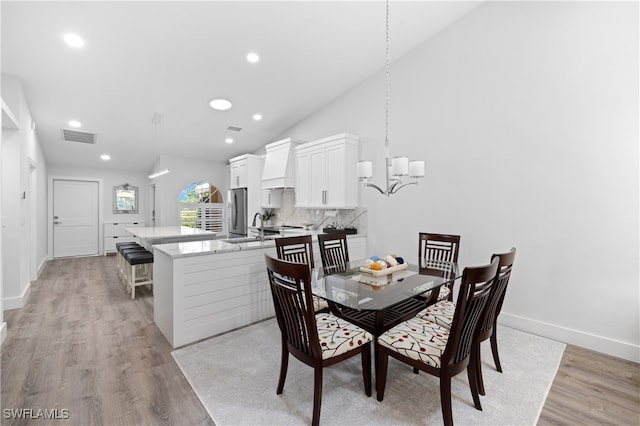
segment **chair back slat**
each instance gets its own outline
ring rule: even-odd
[[[312,237],[309,235],[305,236],[276,238],[276,250],[278,259],[296,263],[305,263],[312,269],[314,268],[314,264],[312,242]]]
[[[346,233],[340,232],[335,233],[321,234],[318,235],[318,239],[324,275],[328,275],[344,271],[346,270],[349,259]]]
[[[516,252],[516,248],[512,248],[509,252],[501,254],[494,254],[491,259],[497,258],[499,261],[496,279],[480,326],[479,331],[480,335],[488,335],[495,325],[497,317],[500,313],[510,278]]]
[[[418,266],[425,268],[433,267],[434,264],[446,262],[457,262],[458,258],[460,239],[460,235],[451,235],[427,233],[419,233],[419,252],[418,256],[420,265]]]
[[[291,262],[274,259],[265,254],[265,260],[270,287],[273,298],[277,321],[283,336],[290,348],[310,358],[317,358],[322,352],[319,343],[313,307],[310,274],[310,270],[307,264]]]
[[[421,232],[419,235],[418,264],[420,273],[425,274],[441,276],[447,278],[453,278],[453,264],[458,262],[458,257],[460,242],[460,235],[452,235],[428,233]],[[453,301],[455,281],[451,280],[447,285],[448,289],[450,290],[448,300]]]
[[[456,364],[467,360],[470,354],[476,329],[483,314],[495,279],[498,266],[498,259],[494,259],[491,264],[478,267],[468,267],[464,269],[459,291],[448,343],[443,354],[443,363]]]

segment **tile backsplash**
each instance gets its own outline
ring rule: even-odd
[[[318,209],[298,208],[294,207],[295,197],[295,192],[292,188],[291,190],[283,190],[281,208],[277,209],[273,209],[275,217],[271,219],[272,225],[301,225],[310,224],[310,229],[321,229],[326,226],[333,225],[340,227],[352,226],[358,229],[358,233],[366,233],[367,229],[367,209],[363,208],[359,208],[346,210],[334,210]],[[326,216],[326,212],[336,212],[336,216]]]

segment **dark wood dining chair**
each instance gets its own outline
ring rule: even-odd
[[[376,345],[376,372],[377,400],[383,401],[387,377],[388,357],[390,356],[424,372],[439,377],[441,402],[444,424],[453,425],[451,402],[451,378],[466,369],[475,408],[481,409],[477,384],[477,375],[474,362],[470,362],[474,333],[487,302],[493,285],[498,267],[498,259],[494,259],[490,265],[464,268],[451,329],[441,327],[432,322],[417,316],[394,327],[379,336]]]
[[[419,232],[418,256],[419,268],[433,274],[439,271],[443,274],[451,273],[450,268],[451,263],[457,263],[460,243],[460,235],[453,235],[429,233]],[[440,300],[448,300],[453,301],[453,293],[455,282],[452,280],[449,284],[441,286],[436,294],[432,291],[422,294],[419,297],[427,301],[427,304],[432,304]]]
[[[379,324],[376,316],[376,312],[335,306],[332,306],[332,310],[335,314],[348,320],[375,335],[382,329],[385,330],[401,322],[414,316],[426,307],[425,302],[414,299],[409,299],[398,303],[386,309],[383,313],[382,324]],[[336,273],[345,271],[348,267],[349,257],[346,233],[332,233],[318,234],[318,239],[322,261],[324,275],[330,275]]]
[[[499,359],[497,343],[497,320],[500,313],[510,278],[516,252],[516,248],[512,248],[509,252],[500,254],[493,254],[491,260],[498,259],[498,269],[496,278],[488,301],[487,306],[476,331],[476,335],[472,349],[472,359],[476,364],[478,386],[478,390],[481,395],[485,395],[485,391],[482,374],[480,345],[483,341],[490,339],[491,348],[497,372],[502,372],[502,368]]]
[[[276,247],[276,251],[278,259],[298,263],[307,264],[311,271],[315,266],[314,264],[312,238],[309,234],[305,236],[283,237],[275,239]],[[316,311],[328,310],[329,308],[328,302],[313,295],[314,306]]]
[[[476,329],[471,354],[471,362],[475,363],[475,368],[477,375],[478,391],[481,396],[485,394],[482,372],[482,368],[480,346],[483,341],[490,339],[492,352],[497,371],[502,372],[497,347],[497,319],[501,310],[515,257],[516,249],[512,248],[510,252],[492,255],[491,260],[498,259],[498,271],[487,304]],[[455,310],[455,303],[444,300],[440,301],[420,312],[418,316],[424,320],[430,321],[444,328],[450,329],[453,321]]]
[[[346,233],[342,232],[337,232],[333,233],[326,233],[318,234],[318,240],[324,275],[330,275],[337,272],[341,272],[346,271],[349,258]]]
[[[309,234],[304,236],[297,236],[276,238],[275,240],[278,259],[298,263],[304,263],[308,265],[311,270],[315,267],[314,263],[312,242],[312,238]]]
[[[289,262],[275,259],[265,254],[266,267],[278,325],[280,329],[282,346],[280,371],[276,394],[282,394],[287,372],[289,354],[314,369],[314,395],[312,425],[319,425],[321,405],[323,368],[333,365],[361,353],[363,376],[366,396],[371,396],[371,334],[343,319],[337,317],[330,313],[315,313],[313,309],[308,309],[312,304],[310,269],[304,264]]]

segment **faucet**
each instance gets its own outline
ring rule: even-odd
[[[264,243],[264,216],[258,212],[254,215],[253,219],[252,226],[256,227],[257,218],[261,219],[260,220],[260,241]]]

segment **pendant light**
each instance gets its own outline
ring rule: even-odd
[[[370,182],[373,177],[373,165],[372,161],[359,161],[357,166],[358,178],[363,184],[363,187],[370,187],[376,189],[382,194],[388,196],[396,193],[402,188],[408,185],[417,184],[419,179],[424,177],[425,166],[424,161],[410,161],[408,157],[404,156],[397,156],[390,159],[389,156],[388,122],[389,110],[389,0],[386,0],[386,23],[385,78],[385,155],[386,187],[384,189]],[[402,177],[408,176],[414,181],[403,182]]]

